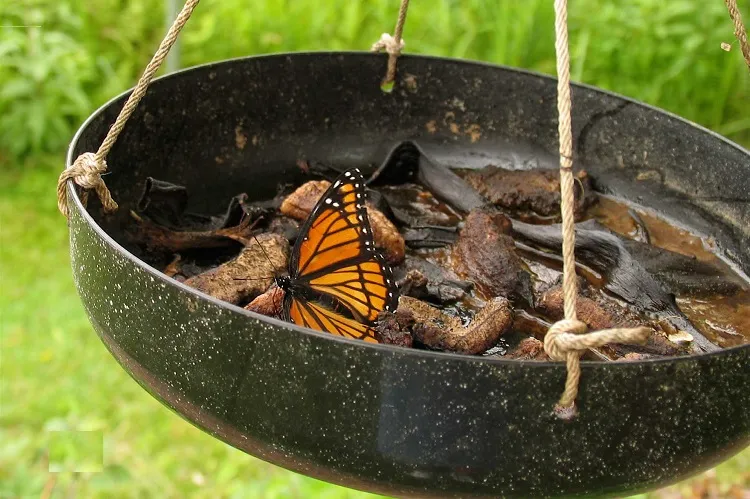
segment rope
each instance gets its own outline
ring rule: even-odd
[[[749,70],[750,70],[750,44],[748,41],[746,30],[743,24],[741,14],[737,6],[736,0],[724,0],[734,25],[734,34],[739,42],[742,54]]]
[[[65,188],[68,180],[74,180],[76,184],[85,189],[93,189],[97,194],[106,213],[111,213],[117,210],[118,206],[112,197],[101,176],[107,169],[106,158],[128,120],[139,104],[155,74],[164,61],[175,42],[180,32],[187,22],[200,0],[187,0],[183,8],[168,31],[152,59],[147,66],[136,86],[96,153],[87,152],[78,157],[71,166],[61,173],[57,187],[58,208],[63,215],[68,217],[68,210],[66,192]],[[86,203],[87,195],[85,190],[81,197],[82,203]]]
[[[383,86],[392,84],[395,79],[397,60],[401,53],[405,45],[402,35],[408,8],[409,0],[401,0],[398,17],[393,36],[387,33],[383,33],[378,41],[372,45],[371,52],[380,52],[384,50],[389,54],[387,72],[385,77],[381,84]]]
[[[577,396],[580,377],[580,358],[583,352],[590,348],[600,347],[610,343],[644,344],[651,332],[649,327],[629,328],[618,328],[599,331],[586,334],[587,327],[583,322],[576,320],[564,319],[553,324],[545,335],[544,342],[545,351],[552,360],[566,361],[568,373],[563,394],[559,400],[557,410],[558,414],[568,414],[572,417],[575,413],[575,400]]]
[[[586,334],[587,325],[578,320],[576,312],[577,290],[575,263],[574,190],[571,111],[570,72],[567,23],[567,0],[555,0],[554,6],[555,10],[556,54],[558,81],[558,120],[561,190],[561,202],[563,245],[563,279],[564,319],[553,324],[546,334],[544,344],[545,351],[552,360],[566,361],[567,369],[567,377],[564,391],[555,410],[559,417],[567,419],[574,417],[576,413],[575,400],[577,396],[580,377],[580,357],[588,348],[599,347],[611,342],[622,343],[642,343],[646,341],[651,330],[645,327],[629,329],[612,329]]]

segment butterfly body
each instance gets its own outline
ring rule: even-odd
[[[275,278],[277,285],[285,291],[283,313],[285,320],[317,330],[376,343],[374,328],[378,314],[383,311],[395,310],[398,302],[398,291],[389,268],[383,257],[376,249],[365,205],[365,181],[358,169],[350,169],[338,177],[320,199],[301,228],[292,252],[288,275]]]

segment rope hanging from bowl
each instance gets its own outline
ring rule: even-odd
[[[564,391],[555,409],[555,414],[564,419],[572,419],[576,413],[575,400],[577,396],[580,377],[580,357],[589,348],[602,346],[608,343],[644,343],[650,334],[650,329],[645,327],[622,329],[612,329],[586,334],[587,328],[586,324],[578,320],[576,312],[577,294],[577,285],[575,263],[574,190],[571,109],[570,74],[567,22],[567,0],[555,0],[554,8],[555,12],[556,57],[558,80],[557,90],[561,202],[563,246],[563,285],[564,319],[553,324],[545,335],[544,344],[545,351],[552,360],[565,361],[567,368],[567,377]]]
[[[405,45],[402,35],[408,8],[409,0],[401,0],[398,16],[393,36],[387,33],[383,33],[378,41],[373,44],[371,48],[371,52],[380,52],[384,50],[389,54],[387,72],[380,86],[387,86],[392,84],[395,80],[397,61]]]
[[[81,195],[81,200],[85,205],[87,198],[87,190],[93,189],[97,194],[106,213],[111,213],[117,210],[118,206],[112,197],[101,176],[107,169],[106,158],[126,123],[137,107],[144,95],[151,81],[164,61],[182,29],[187,22],[200,0],[187,0],[183,8],[168,31],[152,59],[147,66],[137,84],[96,153],[88,152],[80,155],[71,166],[62,172],[58,180],[57,189],[57,198],[59,211],[67,218],[68,210],[66,191],[67,181],[72,179],[76,184],[84,189]]]
[[[746,31],[742,21],[742,17],[737,5],[736,0],[725,0],[725,3],[734,26],[734,34],[738,41],[746,64],[750,71],[750,44],[748,40]]]

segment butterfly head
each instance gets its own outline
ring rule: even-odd
[[[278,287],[286,291],[291,287],[291,279],[289,275],[280,275],[275,277],[275,281]]]

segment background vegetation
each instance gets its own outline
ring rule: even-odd
[[[67,229],[55,206],[54,185],[64,162],[64,149],[81,121],[107,99],[133,85],[164,33],[162,0],[3,0],[0,4],[0,277],[0,352],[0,498],[11,497],[358,497],[367,495],[302,477],[246,456],[196,430],[151,398],[121,370],[92,332],[73,287],[67,251]],[[573,79],[605,88],[657,105],[712,129],[747,146],[750,142],[750,78],[736,47],[729,54],[719,49],[721,41],[732,42],[732,27],[721,0],[577,0],[571,3],[570,21]],[[291,50],[365,49],[385,31],[392,31],[398,0],[256,0],[203,0],[181,38],[184,66],[236,56]],[[409,52],[477,59],[554,73],[552,1],[537,0],[437,0],[411,4],[405,35]],[[744,497],[750,487],[750,451],[746,451],[707,474],[650,496]],[[50,466],[67,467],[85,462],[88,472],[49,473]],[[750,2],[740,0],[740,7],[750,18]]]

